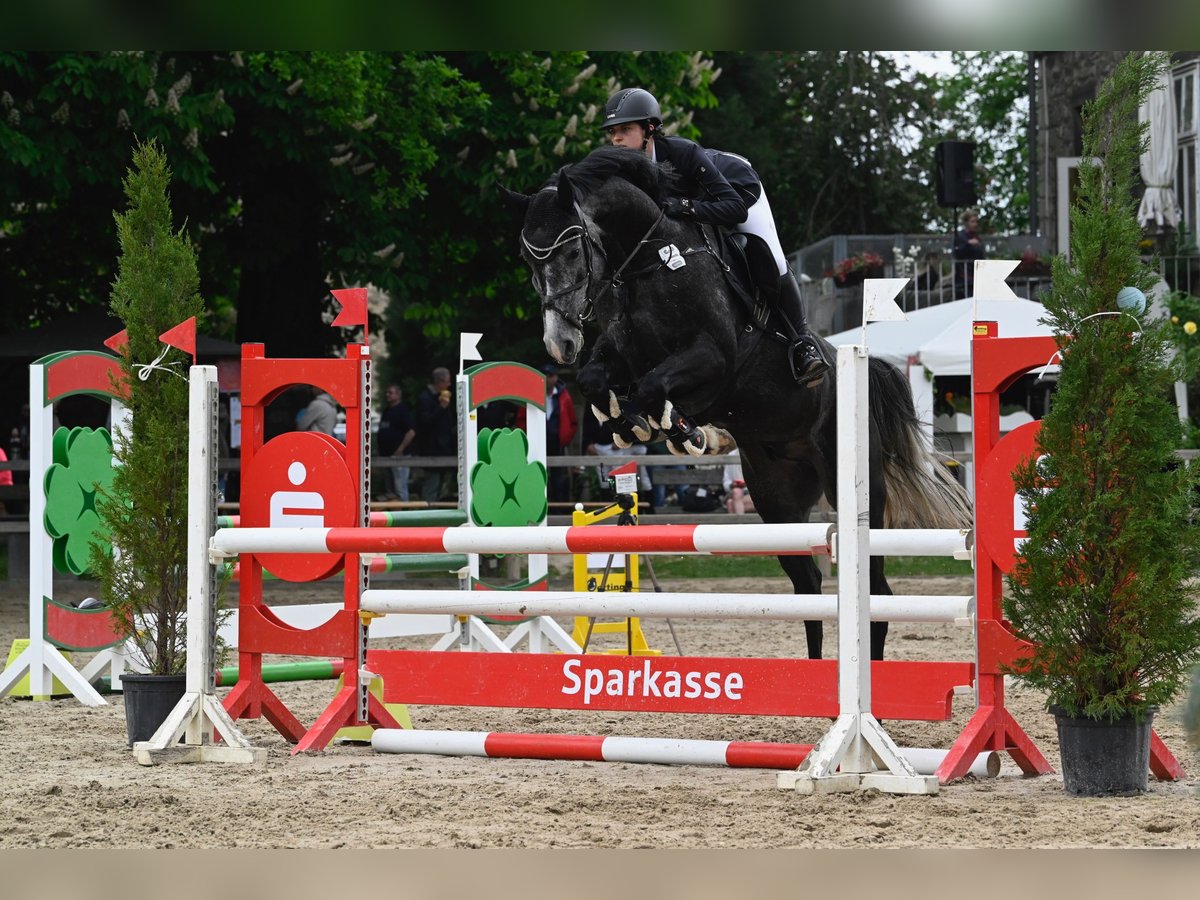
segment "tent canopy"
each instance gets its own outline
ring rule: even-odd
[[[1052,336],[1052,329],[1039,321],[1046,313],[1042,304],[1035,301],[997,301],[968,298],[925,308],[909,313],[906,321],[882,321],[869,323],[866,328],[866,343],[872,355],[885,359],[903,368],[914,358],[935,375],[970,375],[971,327],[974,321],[997,321],[999,337]],[[863,329],[859,327],[832,335],[827,338],[834,346],[860,343],[863,339]]]

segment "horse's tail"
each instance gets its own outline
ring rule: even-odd
[[[871,358],[869,366],[870,394],[870,419],[881,443],[887,500],[884,512],[884,528],[972,528],[972,512],[969,496],[947,468],[948,458],[934,450],[917,417],[909,385],[896,367],[884,361]]]

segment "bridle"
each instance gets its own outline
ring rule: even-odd
[[[591,296],[593,275],[592,254],[593,248],[608,268],[608,260],[603,248],[586,224],[587,220],[577,202],[573,206],[581,224],[568,225],[547,248],[535,246],[526,237],[523,229],[521,235],[522,244],[530,256],[539,262],[545,262],[559,249],[576,241],[581,241],[585,264],[585,271],[582,277],[567,287],[542,296],[541,309],[553,311],[566,321],[581,330],[584,323],[594,318],[596,305],[608,290],[622,287],[621,275],[664,218],[665,211],[661,212],[645,234],[595,296]],[[558,298],[574,292],[584,287],[585,299],[582,311],[577,314],[567,312],[555,303]],[[546,187],[541,190],[556,190],[556,187]]]
[[[521,238],[523,246],[532,259],[545,263],[558,249],[580,240],[583,251],[585,270],[581,278],[564,288],[542,296],[541,305],[544,310],[550,310],[582,330],[583,323],[594,318],[596,298],[591,297],[593,273],[592,254],[593,247],[607,267],[607,258],[600,244],[582,223],[567,226],[548,247],[538,247],[529,241],[522,229]],[[582,310],[579,314],[569,313],[555,302],[558,298],[575,292],[582,287],[585,292],[585,302]],[[581,223],[585,221],[576,204]]]

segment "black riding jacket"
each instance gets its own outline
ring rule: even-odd
[[[683,138],[658,135],[654,138],[655,161],[670,163],[680,178],[676,193],[692,200],[696,220],[703,222],[733,227],[746,220],[748,207],[757,201],[761,195],[761,181],[747,160],[735,154],[703,148],[695,142]]]

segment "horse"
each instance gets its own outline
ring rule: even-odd
[[[804,522],[822,495],[836,507],[836,373],[831,369],[817,386],[799,386],[790,374],[786,342],[757,308],[748,305],[731,279],[732,259],[713,229],[689,220],[664,217],[661,204],[671,189],[674,173],[628,148],[601,147],[576,164],[564,166],[531,196],[501,188],[524,214],[519,245],[541,303],[544,344],[558,364],[573,365],[585,347],[584,324],[594,319],[600,333],[576,380],[600,421],[613,418],[618,443],[667,439],[671,450],[695,455],[724,452],[736,441],[745,479],[764,523]],[[869,523],[872,528],[969,528],[970,506],[966,493],[935,454],[921,428],[906,379],[894,365],[872,357],[869,361]],[[822,574],[810,556],[779,556],[796,594],[819,594]],[[870,558],[870,593],[890,596],[882,557]],[[805,621],[808,658],[822,658],[822,622]],[[882,659],[888,623],[870,623],[871,659]],[[827,358],[835,356],[832,347],[822,340]]]

